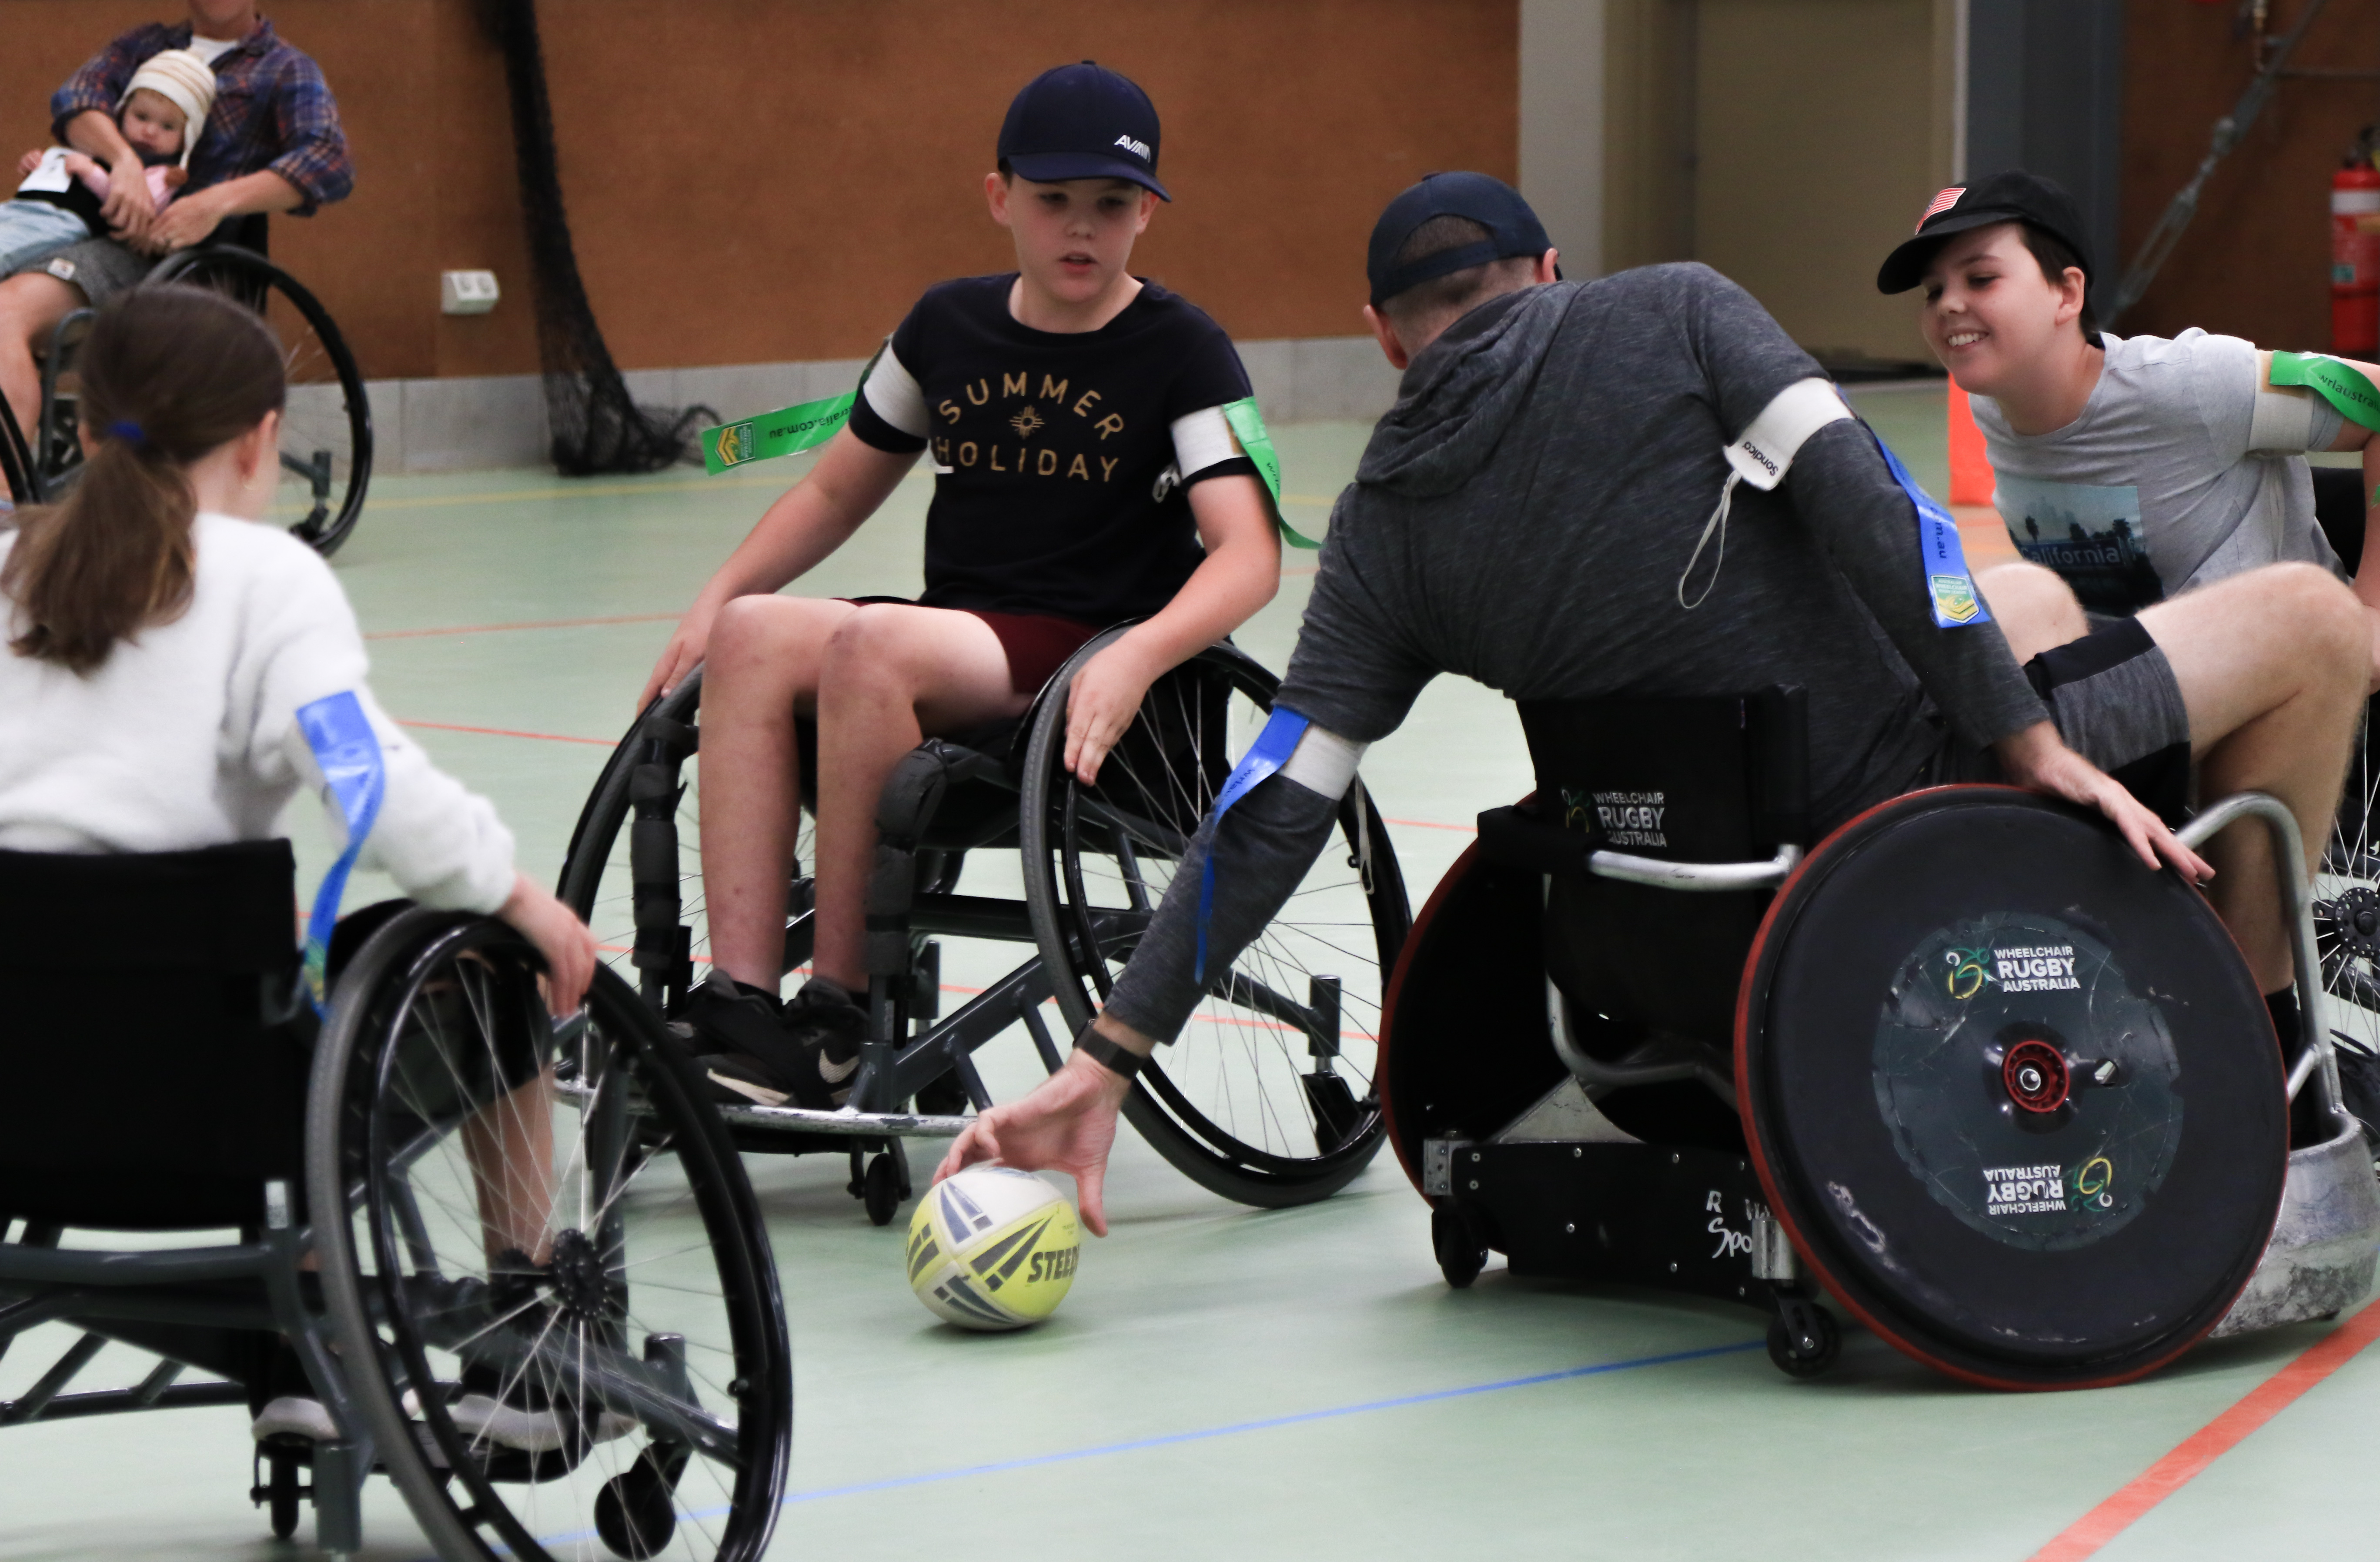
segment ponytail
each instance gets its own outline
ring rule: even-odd
[[[117,642],[180,616],[190,602],[196,572],[192,526],[196,504],[186,468],[250,430],[284,403],[285,379],[278,348],[262,320],[220,294],[184,285],[131,289],[103,309],[79,353],[80,412],[89,454],[72,494],[56,507],[22,512],[16,543],[0,567],[0,592],[14,606],[10,651],[87,675],[103,665]]]

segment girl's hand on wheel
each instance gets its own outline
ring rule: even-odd
[[[1095,783],[1105,757],[1136,714],[1149,687],[1165,667],[1153,665],[1129,632],[1093,658],[1072,681],[1069,690],[1064,767],[1085,785]]]
[[[708,638],[717,609],[698,602],[682,619],[660,656],[637,702],[640,714],[659,696],[671,692],[685,677],[703,663]]]
[[[495,915],[524,935],[545,958],[548,969],[544,979],[549,1008],[557,1018],[573,1013],[581,1007],[595,967],[597,953],[595,937],[584,922],[548,890],[516,873],[515,888]]]

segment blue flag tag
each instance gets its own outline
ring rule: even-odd
[[[327,1003],[327,952],[346,881],[378,814],[385,788],[385,767],[380,742],[355,692],[343,691],[309,703],[296,713],[298,722],[346,824],[346,846],[319,887],[307,929],[304,951],[304,970],[310,996],[319,1016]]]
[[[1267,724],[1228,778],[1212,807],[1211,817],[1218,822],[1244,796],[1281,768],[1293,753],[1310,724],[1309,717],[1276,705]],[[1203,984],[1215,880],[1212,838],[1203,867],[1196,932],[1194,980]]]
[[[1870,427],[1869,431],[1891,474],[1915,506],[1921,567],[1935,624],[1945,629],[1991,621],[1991,616],[1973,581],[1965,561],[1957,523],[1948,511],[1913,480],[1891,450]]]

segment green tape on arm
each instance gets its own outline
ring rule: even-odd
[[[846,425],[857,393],[847,393],[769,412],[752,419],[703,431],[700,438],[706,471],[714,474],[758,460],[799,453],[827,442]]]
[[[1256,398],[1251,397],[1223,406],[1220,409],[1245,454],[1253,461],[1273,505],[1276,525],[1285,542],[1293,546],[1309,550],[1318,549],[1321,543],[1304,536],[1288,524],[1282,512],[1278,456],[1262,421]]]
[[[2327,355],[2275,351],[2270,356],[2269,383],[2276,387],[2303,386],[2321,396],[2346,419],[2368,430],[2380,430],[2380,389],[2361,371],[2343,360]]]

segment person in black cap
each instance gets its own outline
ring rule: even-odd
[[[2190,328],[2174,338],[2115,336],[2099,329],[2088,297],[2094,270],[2079,209],[2058,183],[2020,169],[1942,190],[1877,272],[1877,288],[1888,295],[1924,288],[1921,327],[1931,348],[1970,397],[1998,477],[1996,501],[2019,552],[2040,569],[2002,568],[1984,577],[1985,595],[2039,603],[2048,633],[2078,639],[2092,622],[2125,616],[2187,590],[2264,565],[2296,560],[2344,574],[2318,519],[2308,450],[2371,450],[2372,434],[2305,388],[2270,384],[2270,354],[2241,339]],[[2362,533],[2362,503],[2350,497],[2352,533]],[[2365,600],[2380,607],[2380,579],[2371,579]],[[2367,470],[2364,493],[2380,472]]]
[[[1990,568],[1976,582],[2045,696],[2057,702],[2095,683],[2132,707],[2144,750],[2115,774],[2170,822],[2185,816],[2193,787],[2207,796],[2239,789],[2233,756],[2210,756],[2193,730],[2204,723],[2177,691],[2174,663],[2222,649],[2266,613],[2263,597],[2289,592],[2288,570],[2344,574],[2319,522],[2306,450],[2364,450],[2365,482],[2345,500],[2361,532],[2362,495],[2379,476],[2372,433],[2305,387],[2272,384],[2272,355],[2240,338],[2189,328],[2172,339],[2100,331],[2089,299],[2093,265],[2079,209],[2057,182],[2014,169],[1939,192],[1876,274],[1884,294],[1923,288],[1922,332],[1970,401],[1996,472],[1995,503],[2024,562]],[[2219,871],[2217,905],[2253,923],[2267,883],[2262,841],[2235,831],[2207,849]],[[2339,674],[2380,689],[2380,570],[2358,580],[2370,625]],[[2308,776],[2292,796],[2310,852],[2321,852],[2337,788],[2333,776]],[[2277,960],[2264,965],[2281,1034],[2294,1033],[2294,1005]]]
[[[1815,823],[1822,831],[1900,791],[1947,779],[2006,779],[2100,809],[2143,860],[2203,879],[2208,868],[2101,766],[2133,757],[2122,690],[2090,685],[2046,704],[1972,592],[1915,491],[1802,351],[1742,289],[1699,263],[1656,265],[1585,283],[1558,281],[1558,257],[1521,196],[1495,179],[1465,174],[1433,176],[1392,201],[1372,235],[1368,322],[1404,381],[1337,504],[1275,719],[1306,723],[1280,768],[1203,824],[1126,970],[1065,1068],[1023,1099],[987,1110],[953,1145],[938,1175],[986,1159],[1075,1175],[1086,1225],[1105,1231],[1101,1181],[1116,1114],[1139,1059],[1179,1029],[1201,995],[1196,955],[1203,920],[1208,970],[1220,970],[1277,912],[1327,840],[1363,747],[1395,729],[1432,676],[1459,672],[1520,700],[1735,693],[1779,684],[1806,689]],[[2227,782],[2306,796],[2338,781],[2358,689],[2301,665],[2297,649],[2258,645],[2177,666],[2207,744],[2229,757]],[[2288,616],[2316,645],[2356,644],[2362,620],[2343,587],[2307,570],[2262,604],[2260,624]],[[2270,906],[2242,942],[2287,983],[2288,950]]]
[[[1134,242],[1168,193],[1158,178],[1160,127],[1149,97],[1123,76],[1087,61],[1043,72],[1014,98],[985,186],[990,214],[1014,240],[1016,271],[938,284],[919,299],[867,372],[850,421],[704,588],[653,668],[644,702],[704,664],[702,849],[712,974],[681,1015],[720,1100],[832,1108],[847,1091],[864,1026],[864,891],[875,845],[874,808],[892,767],[928,733],[948,733],[1021,714],[1043,682],[1090,637],[1115,622],[1143,620],[1077,675],[1071,690],[1066,763],[1087,782],[1158,676],[1238,626],[1277,591],[1280,548],[1267,495],[1220,409],[1251,393],[1232,342],[1197,307],[1127,270]],[[920,599],[825,600],[773,594],[821,561],[878,507],[922,454],[936,472]],[[792,1002],[778,1001],[786,900],[802,800],[796,716],[815,717],[819,768],[814,975]]]

